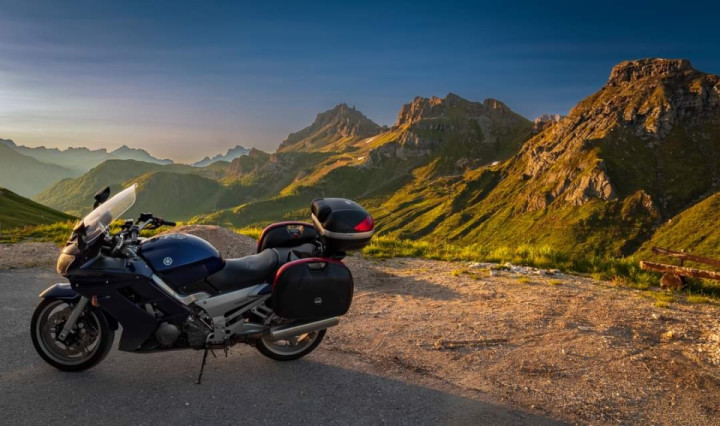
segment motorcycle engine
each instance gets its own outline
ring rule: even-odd
[[[177,326],[167,322],[162,322],[158,327],[155,332],[155,337],[158,342],[163,346],[170,346],[176,341],[180,334],[180,331]]]
[[[199,323],[192,319],[188,319],[183,326],[183,332],[186,334],[189,347],[201,348],[205,346],[207,339],[207,337],[210,332],[205,325]]]

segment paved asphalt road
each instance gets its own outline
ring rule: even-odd
[[[145,355],[118,352],[115,348],[99,366],[81,373],[65,373],[48,366],[36,354],[29,337],[29,321],[40,291],[59,278],[46,268],[0,272],[0,290],[4,299],[0,304],[3,322],[0,329],[0,423],[9,425],[30,424],[201,424],[439,424],[530,424],[551,423],[547,419],[486,402],[462,397],[408,374],[397,380],[352,356],[319,349],[302,360],[286,363],[270,361],[248,346],[233,347],[228,358],[209,359],[202,386],[194,383],[201,359],[201,351],[182,351]]]

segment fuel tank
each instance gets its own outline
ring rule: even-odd
[[[178,233],[153,237],[142,242],[138,253],[164,281],[175,289],[183,293],[187,293],[186,287],[193,287],[193,283],[204,282],[204,278],[222,269],[224,264],[220,254],[211,244],[201,238],[187,234]]]

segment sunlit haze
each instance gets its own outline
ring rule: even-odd
[[[34,2],[0,1],[0,137],[28,146],[114,148],[124,144],[145,149],[159,157],[187,163],[241,145],[273,152],[286,135],[311,123],[316,114],[342,102],[355,106],[378,124],[392,124],[401,105],[416,96],[443,96],[451,91],[474,101],[495,97],[530,119],[544,113],[566,113],[576,102],[601,87],[615,62],[641,57],[686,57],[701,71],[720,73],[720,34],[716,26],[720,6],[708,3],[701,17],[690,7],[678,11],[674,3],[645,5],[635,2],[562,5],[551,2],[499,3],[406,2],[391,5],[381,2],[276,3],[272,2]]]

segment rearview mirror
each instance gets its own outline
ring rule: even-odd
[[[111,188],[107,187],[105,188],[94,195],[95,202],[93,206],[94,210],[96,208],[105,202],[109,198],[110,194],[110,189]]]

